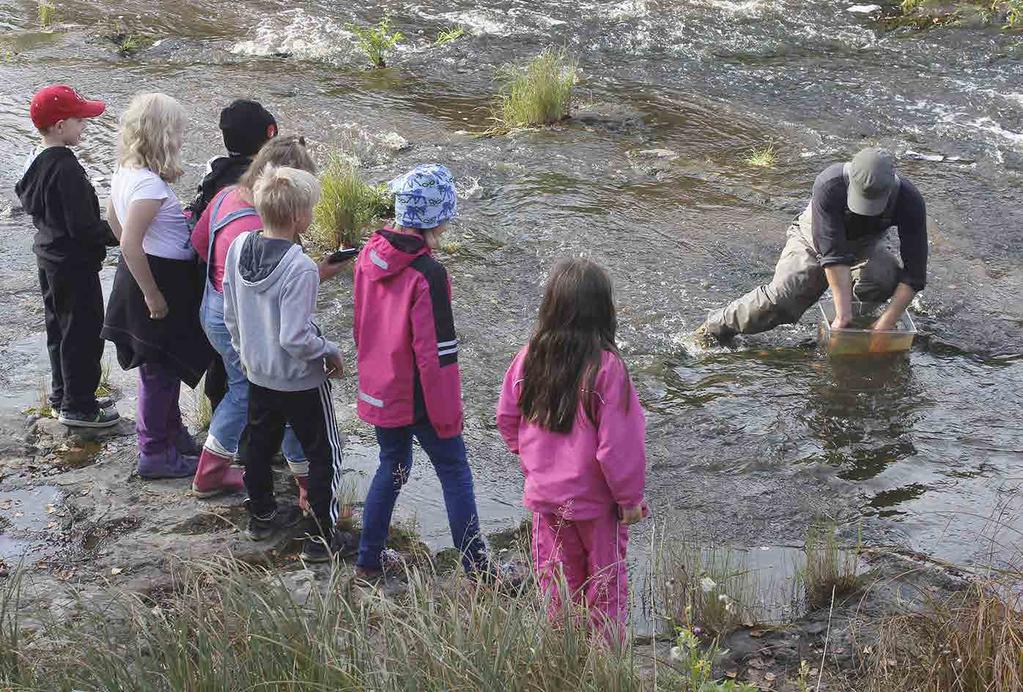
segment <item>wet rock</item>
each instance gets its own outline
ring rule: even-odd
[[[642,156],[671,160],[678,158],[678,153],[671,149],[659,148],[642,150],[637,153]]]

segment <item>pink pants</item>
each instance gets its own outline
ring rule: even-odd
[[[624,636],[629,609],[627,575],[625,558],[628,541],[628,526],[619,523],[616,512],[611,511],[605,517],[578,521],[566,520],[555,514],[534,513],[532,550],[534,563],[540,585],[549,598],[549,614],[552,620],[563,616],[559,581],[562,577],[573,603],[589,608],[592,632],[604,632],[612,642]]]

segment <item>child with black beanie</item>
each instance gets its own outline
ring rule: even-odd
[[[196,195],[186,209],[196,221],[212,199],[223,188],[237,183],[247,169],[255,155],[265,143],[278,134],[276,119],[259,102],[238,98],[221,111],[219,124],[228,155],[215,157],[208,162],[207,171],[197,189]]]

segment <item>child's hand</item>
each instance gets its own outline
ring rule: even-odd
[[[621,516],[620,520],[622,524],[629,525],[637,523],[643,519],[643,510],[642,506],[634,506],[621,508]]]
[[[343,362],[340,356],[327,356],[325,360],[326,362],[326,372],[327,376],[332,378],[341,379],[343,372]]]
[[[338,262],[332,263],[325,258],[318,263],[318,271],[321,282],[332,278],[341,272],[344,266],[344,262]]]
[[[156,320],[165,318],[169,312],[169,308],[162,292],[157,291],[152,295],[148,295],[144,296],[145,301],[150,312],[150,318]]]

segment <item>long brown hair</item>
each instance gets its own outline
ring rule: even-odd
[[[306,142],[303,136],[287,135],[273,138],[263,145],[239,181],[238,186],[251,197],[256,182],[268,165],[293,168],[306,171],[314,175],[317,173],[315,163],[306,146]]]
[[[572,429],[582,393],[583,409],[591,422],[596,422],[594,386],[604,351],[610,351],[620,358],[615,342],[617,321],[610,278],[600,266],[586,259],[572,259],[559,261],[552,271],[547,284],[536,327],[530,340],[523,367],[523,382],[518,404],[524,418],[551,432],[567,433]]]

